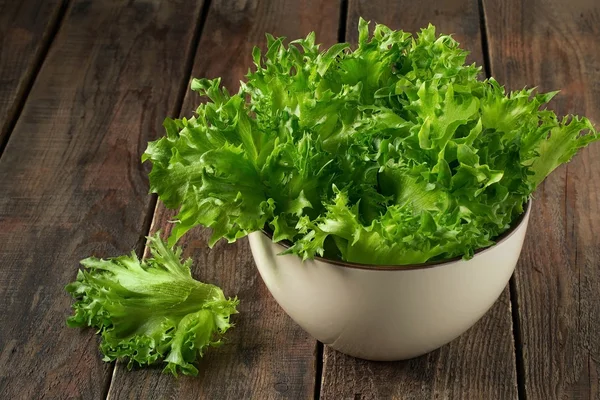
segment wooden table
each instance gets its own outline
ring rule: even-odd
[[[92,254],[104,257],[127,253],[133,248],[142,255],[145,235],[150,231],[168,229],[171,214],[148,193],[148,167],[139,161],[148,141],[161,135],[164,116],[190,115],[200,100],[187,89],[191,77],[223,77],[223,83],[234,91],[251,62],[251,46],[265,43],[264,32],[296,39],[315,29],[319,41],[327,45],[343,40],[356,43],[358,16],[412,32],[432,21],[441,32],[452,32],[486,73],[512,89],[537,85],[542,91],[564,89],[552,106],[560,113],[582,113],[600,123],[600,2],[596,0],[417,1],[353,0],[210,1],[108,0],[0,0],[0,399],[106,398],[302,399],[317,397],[324,399],[600,399],[600,145],[592,145],[567,166],[559,168],[537,191],[527,241],[514,277],[495,306],[466,334],[431,354],[405,362],[377,363],[357,360],[324,348],[299,328],[276,304],[256,272],[246,240],[207,250],[207,232],[197,228],[182,240],[186,255],[194,257],[196,278],[221,285],[227,295],[238,295],[242,303],[227,345],[210,351],[200,364],[200,376],[175,379],[156,368],[126,371],[123,364],[102,363],[94,331],[69,329],[64,325],[72,301],[63,288],[76,274],[79,260]]]

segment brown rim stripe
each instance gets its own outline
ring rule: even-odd
[[[326,263],[348,268],[368,270],[389,271],[416,270],[443,266],[461,260],[463,256],[459,256],[446,260],[433,261],[417,264],[395,265],[385,265],[367,264],[348,262],[329,259],[315,255],[314,259]],[[511,227],[497,238],[496,243],[488,247],[477,249],[474,254],[474,257],[484,252],[493,248],[508,239],[515,231],[526,219],[526,217],[530,214],[532,201],[530,200],[526,203],[525,212],[520,215],[513,223]],[[273,243],[283,248],[287,249],[291,247],[292,243],[286,240],[275,243]],[[272,240],[272,232],[263,229],[261,232]]]

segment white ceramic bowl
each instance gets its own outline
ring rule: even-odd
[[[316,339],[343,353],[364,359],[385,361],[408,359],[427,353],[449,342],[466,331],[487,312],[500,295],[511,277],[520,254],[528,223],[531,206],[529,202],[526,212],[494,246],[478,251],[472,259],[465,261],[461,259],[408,266],[383,267],[332,261],[321,258],[303,262],[295,255],[278,255],[286,248],[274,243],[264,232],[254,232],[249,237],[253,257],[264,282],[276,300],[291,318]]]

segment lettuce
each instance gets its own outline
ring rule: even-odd
[[[431,25],[415,36],[377,24],[371,35],[366,21],[359,20],[359,44],[354,51],[346,44],[337,44],[321,52],[313,34],[285,45],[283,39],[267,35],[267,53],[253,49],[254,67],[236,94],[230,94],[217,80],[194,79],[191,88],[210,100],[198,107],[194,117],[164,121],[167,135],[150,144],[142,159],[151,161],[150,187],[169,208],[180,208],[170,241],[172,245],[189,230],[199,225],[212,228],[211,245],[222,238],[232,242],[264,227],[273,231],[273,241],[290,240],[288,252],[307,259],[317,255],[354,262],[395,265],[417,263],[460,256],[471,257],[475,250],[492,245],[520,214],[535,188],[559,165],[568,161],[581,148],[600,137],[588,119],[570,116],[560,119],[544,106],[556,93],[541,94],[529,89],[508,93],[493,79],[479,80],[480,67],[465,64],[466,53],[451,36],[437,34]]]
[[[104,361],[113,361],[117,359],[128,359],[128,369],[136,365],[149,365],[162,361],[167,362],[164,371],[175,375],[179,372],[188,375],[195,375],[199,372],[193,364],[209,346],[221,345],[221,336],[231,327],[229,320],[230,315],[236,313],[237,299],[225,299],[221,288],[194,280],[190,272],[191,260],[180,262],[181,249],[174,250],[166,246],[157,234],[148,238],[148,245],[153,257],[140,261],[135,254],[108,259],[88,258],[80,262],[87,269],[79,271],[76,281],[69,284],[66,289],[77,301],[73,304],[74,314],[66,321],[70,327],[94,326],[102,336],[100,349],[104,356]]]

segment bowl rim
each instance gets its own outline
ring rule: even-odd
[[[318,261],[346,268],[355,269],[379,271],[399,271],[420,270],[443,266],[457,262],[462,260],[462,255],[448,259],[415,264],[395,265],[383,265],[348,262],[340,260],[334,260],[319,256],[315,256],[312,260]],[[473,258],[483,253],[491,250],[500,244],[508,240],[524,222],[526,222],[531,212],[531,205],[532,201],[530,198],[525,205],[525,211],[518,216],[509,229],[501,234],[493,245],[475,250]],[[292,244],[289,240],[284,240],[277,242],[272,242],[273,233],[264,229],[260,232],[269,238],[272,244],[288,249]]]

